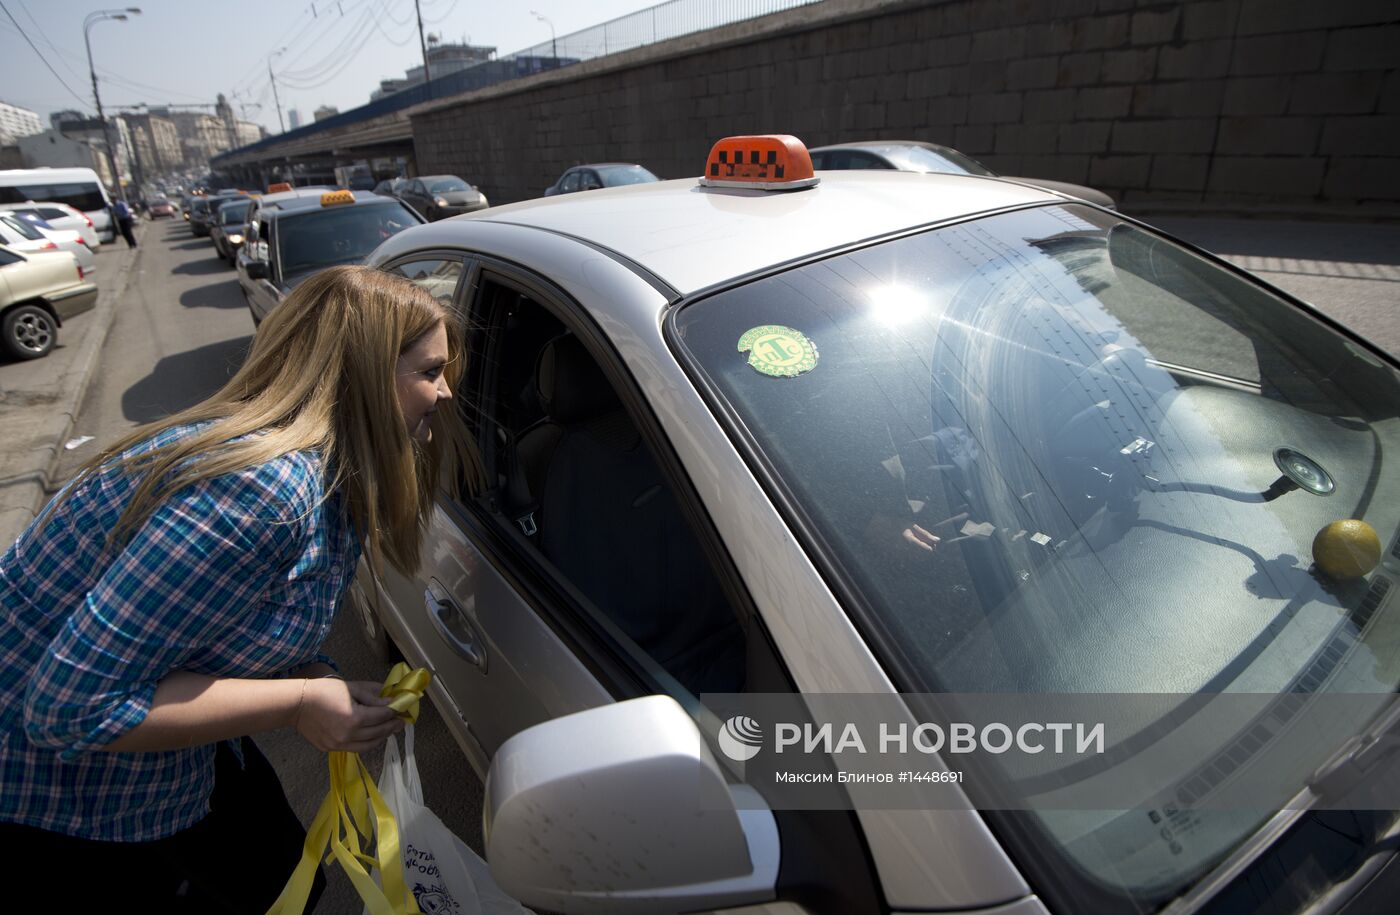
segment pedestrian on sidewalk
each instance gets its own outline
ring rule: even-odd
[[[118,199],[113,206],[113,213],[118,227],[130,248],[138,247],[133,232],[134,218],[130,208],[125,200]]]
[[[139,428],[89,461],[0,559],[0,843],[32,860],[55,862],[102,897],[103,907],[144,911],[263,912],[275,901],[301,856],[305,834],[272,769],[249,735],[291,726],[319,750],[367,751],[404,727],[374,682],[345,682],[318,651],[364,552],[374,570],[387,564],[413,575],[439,483],[480,477],[458,409],[437,410],[463,372],[462,341],[446,307],[413,283],[366,267],[331,267],[301,284],[261,326],[244,365],[223,390],[188,410]],[[38,911],[66,892],[55,872],[12,881],[5,900],[14,911]],[[319,874],[309,910],[325,881]]]

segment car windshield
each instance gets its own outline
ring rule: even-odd
[[[924,172],[959,174],[966,174],[991,177],[996,174],[975,160],[955,150],[939,147],[932,149],[921,146],[890,146],[878,151],[902,170]]]
[[[419,222],[399,202],[391,200],[381,204],[349,206],[344,205],[313,209],[284,216],[278,221],[277,234],[282,273],[287,276],[326,266],[357,261],[365,257],[386,239]]]
[[[219,219],[221,224],[226,225],[244,223],[252,201],[239,201],[224,205],[219,210]]]
[[[467,191],[471,189],[464,180],[454,177],[435,179],[428,182],[428,189],[430,193],[445,193],[457,191]]]
[[[658,177],[642,166],[636,165],[601,167],[596,169],[604,185],[610,187],[645,183],[659,181]]]
[[[674,319],[681,350],[752,441],[815,555],[839,582],[905,691],[938,693],[1165,695],[1175,710],[1206,694],[1249,693],[1280,702],[1297,693],[1390,695],[1400,682],[1400,603],[1380,562],[1383,548],[1399,559],[1400,474],[1384,470],[1386,453],[1400,454],[1400,373],[1285,299],[1144,229],[1083,207],[1062,205],[991,216],[870,246],[776,274],[684,306]],[[1040,841],[1098,883],[1116,887],[1137,903],[1157,904],[1218,863],[1275,811],[1200,808],[1170,855],[1144,811],[1075,810],[1036,812]],[[1234,769],[1277,781],[1291,797],[1346,738],[1368,727],[1364,701],[1353,716],[1292,754],[1250,731],[1209,733],[1209,746],[1163,761],[1184,793],[1212,790]],[[1378,531],[1379,543],[1354,548],[1315,538],[1339,519]],[[1108,751],[1126,764],[1147,755],[1132,733]],[[1034,793],[996,764],[982,776],[1013,793]]]

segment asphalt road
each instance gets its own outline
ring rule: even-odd
[[[74,427],[73,436],[90,435],[95,440],[63,454],[58,479],[66,479],[98,448],[142,424],[195,404],[215,392],[236,370],[252,341],[253,326],[233,271],[217,257],[208,238],[194,238],[182,220],[148,223],[135,270],[119,307]],[[422,704],[415,746],[427,804],[460,837],[481,852],[481,785],[429,701]],[[326,757],[287,729],[257,737],[258,743],[280,774],[289,799],[305,823],[309,823],[329,787]],[[339,615],[325,648],[348,678],[380,681],[389,671],[366,650],[350,612]],[[315,910],[320,915],[360,912],[362,906],[347,877],[338,870],[329,874],[328,890]],[[380,753],[362,755],[372,773],[379,775]]]

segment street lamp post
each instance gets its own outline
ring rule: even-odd
[[[110,129],[104,114],[98,88],[98,84],[93,63],[89,34],[91,26],[97,22],[109,19],[124,21],[128,20],[128,14],[138,15],[142,12],[140,8],[132,7],[118,10],[101,10],[90,13],[84,20],[84,35],[91,79],[97,111],[103,132],[108,162],[119,197],[125,202],[126,195],[116,163]]]
[[[285,52],[288,48],[284,47],[271,53],[268,58],[268,71],[274,95],[274,99],[277,110],[279,121],[279,131],[284,132],[286,130],[276,86],[275,79],[272,68],[272,59]]]
[[[551,31],[551,43],[552,57],[557,61],[558,57],[557,50],[557,38],[552,21],[548,18],[536,11],[530,10],[531,14],[535,16],[538,20],[547,24]]]

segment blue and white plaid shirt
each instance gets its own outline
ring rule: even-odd
[[[162,752],[116,753],[98,750],[144,720],[159,680],[180,669],[219,677],[270,678],[315,660],[341,598],[354,575],[360,547],[337,498],[323,499],[321,458],[313,452],[296,452],[188,487],[166,500],[117,555],[104,554],[104,541],[139,482],[109,468],[87,481],[60,510],[30,527],[0,558],[0,819],[85,838],[118,841],[162,839],[204,818],[213,784],[215,744]],[[189,434],[191,426],[162,432],[130,453]]]

